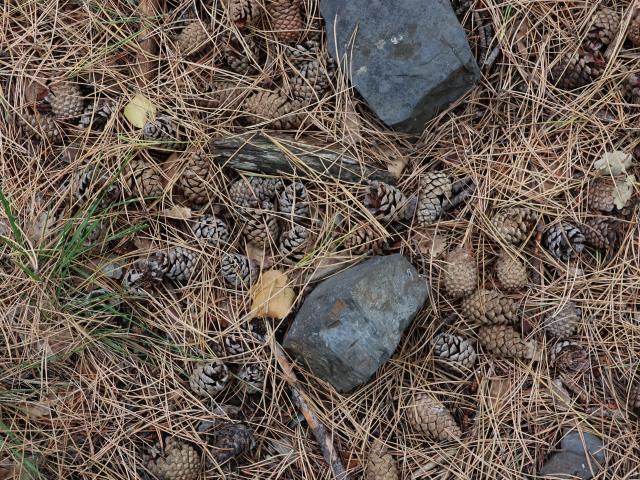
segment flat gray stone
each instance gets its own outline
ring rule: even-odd
[[[412,265],[400,254],[389,256],[375,257],[335,275],[319,284],[305,300],[285,337],[283,345],[295,357],[303,361],[314,374],[330,383],[340,392],[349,391],[368,381],[380,366],[389,359],[397,347],[402,333],[422,307],[428,295],[427,285]]]
[[[599,437],[587,432],[582,432],[582,436],[577,430],[570,430],[563,438],[561,442],[561,450],[550,456],[541,469],[540,474],[549,478],[579,478],[585,480],[589,480],[600,471],[601,467],[605,460],[604,451],[604,443]]]
[[[321,0],[321,12],[325,20],[330,53],[340,62],[344,58],[348,59],[346,72],[351,76],[352,83],[378,117],[389,126],[403,132],[418,133],[423,131],[425,123],[471,88],[479,78],[480,72],[469,46],[464,30],[456,17],[449,0]]]

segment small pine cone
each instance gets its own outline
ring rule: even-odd
[[[243,212],[242,219],[244,221],[242,232],[247,242],[259,247],[263,247],[269,244],[275,244],[278,240],[280,231],[278,222],[274,210],[274,206],[270,201],[266,200],[262,202],[260,209],[252,210],[246,210]]]
[[[242,75],[253,74],[257,72],[256,66],[259,62],[260,52],[259,47],[253,36],[249,35],[239,37],[232,33],[230,35],[226,35],[223,40],[223,55],[228,66],[235,72]]]
[[[172,437],[165,442],[164,449],[159,445],[154,446],[149,453],[144,456],[143,460],[146,470],[159,480],[195,480],[200,478],[202,468],[201,455],[197,449],[190,444]]]
[[[196,217],[191,228],[196,238],[201,239],[212,245],[220,245],[229,241],[230,235],[229,228],[222,218],[212,215],[201,215],[203,216]]]
[[[74,193],[80,204],[85,204],[90,201],[96,196],[100,198],[98,206],[104,208],[118,200],[121,192],[119,186],[115,184],[107,173],[101,173],[95,165],[86,165],[84,169],[80,169],[75,176],[75,189]]]
[[[452,194],[452,184],[448,175],[443,172],[428,172],[423,178],[420,185],[417,208],[417,221],[420,226],[427,226],[432,224],[442,214],[444,202],[448,201]]]
[[[632,74],[627,77],[624,85],[623,90],[624,95],[628,102],[636,106],[640,106],[640,75]]]
[[[528,275],[526,266],[520,259],[505,252],[503,252],[496,262],[495,267],[496,277],[502,289],[508,292],[515,292],[524,289],[528,283]]]
[[[386,241],[383,239],[370,228],[367,226],[363,226],[352,232],[350,232],[343,244],[343,249],[350,252],[354,256],[374,254],[381,254],[386,247]]]
[[[139,263],[140,268],[150,279],[158,281],[165,279],[181,283],[185,283],[189,281],[199,269],[199,254],[181,247],[175,247],[166,252],[158,252],[154,253],[147,259]]]
[[[525,342],[517,331],[512,327],[508,325],[490,325],[481,327],[478,333],[478,338],[480,343],[486,351],[500,357],[512,357],[530,359],[534,357],[536,353],[536,346],[534,342]]]
[[[282,189],[282,183],[279,179],[255,176],[242,177],[234,182],[229,189],[229,196],[231,201],[240,207],[255,208],[263,202],[270,202],[275,200]]]
[[[612,42],[620,26],[620,17],[617,12],[608,8],[603,8],[595,12],[590,30],[588,31],[585,46],[592,51],[598,51],[602,50]]]
[[[207,44],[211,39],[212,31],[206,24],[197,19],[192,19],[175,38],[175,45],[178,52],[185,56],[198,54]]]
[[[550,360],[551,364],[559,373],[572,374],[586,371],[591,368],[591,364],[588,352],[586,348],[576,342],[568,340],[563,340],[556,343],[550,351]]]
[[[446,361],[448,365],[459,370],[465,370],[473,368],[477,357],[475,348],[472,342],[462,337],[456,335],[444,333],[439,333],[431,341],[434,355],[440,359]]]
[[[554,225],[544,233],[544,243],[546,247],[552,255],[561,260],[566,261],[579,255],[584,248],[585,237],[579,228],[567,222],[561,222]]]
[[[636,383],[632,385],[629,392],[628,401],[629,406],[636,409],[640,409],[640,383],[636,382]]]
[[[438,441],[457,440],[461,439],[462,433],[451,414],[444,405],[425,394],[417,394],[413,399],[412,404],[407,407],[406,413],[408,422],[412,429]]]
[[[189,378],[189,383],[191,388],[197,395],[205,397],[215,395],[225,389],[230,379],[228,369],[225,364],[219,361],[212,361],[212,362],[196,367],[193,371]]]
[[[204,106],[211,109],[221,109],[227,111],[231,111],[242,102],[242,96],[245,90],[242,86],[230,81],[214,81],[207,85],[206,93],[203,95],[204,101]]]
[[[52,142],[60,142],[63,138],[63,131],[57,123],[54,117],[50,115],[44,115],[37,113],[31,113],[29,112],[17,117],[18,123],[24,127],[26,134],[30,136],[34,134],[34,133]]]
[[[598,249],[607,250],[615,250],[619,248],[621,244],[621,238],[622,234],[621,229],[622,223],[617,217],[603,216],[596,216],[587,219],[584,226],[584,232],[586,244]]]
[[[581,319],[582,313],[575,303],[571,302],[567,302],[564,306],[557,311],[547,315],[544,321],[544,327],[547,332],[554,336],[562,338],[573,335],[576,331]]]
[[[251,341],[251,337],[234,335],[235,334],[229,334],[224,336],[223,343],[224,349],[224,353],[229,356],[239,356],[247,352],[255,347],[255,342]]]
[[[220,465],[231,459],[239,456],[244,453],[249,451],[256,445],[253,436],[253,430],[241,423],[227,423],[221,427],[215,430],[208,436],[207,440],[210,446],[210,452],[218,465]]]
[[[245,385],[249,389],[252,394],[263,390],[265,378],[265,373],[264,366],[259,363],[245,364],[241,367],[238,373],[238,377]]]
[[[156,169],[152,162],[139,158],[130,161],[126,168],[128,175],[126,176],[127,188],[130,198],[136,198],[159,197],[163,194],[163,187],[160,174]]]
[[[53,113],[56,118],[64,120],[70,120],[81,116],[84,111],[84,99],[77,84],[65,81],[50,85],[50,94],[48,97],[51,107]]]
[[[604,62],[596,55],[580,50],[576,52],[564,55],[560,61],[551,69],[551,77],[556,83],[558,87],[566,90],[570,90],[582,87],[589,84],[603,73],[604,69]]]
[[[243,27],[254,24],[264,15],[264,10],[260,0],[223,0],[223,4],[230,20],[238,27]]]
[[[371,445],[368,457],[368,462],[365,479],[368,480],[398,480],[399,476],[394,459],[388,452],[387,448],[377,438]]]
[[[367,193],[364,199],[364,204],[376,219],[382,222],[391,222],[400,220],[405,218],[405,213],[408,203],[406,196],[398,189],[383,182],[377,181],[370,181]]]
[[[498,239],[508,244],[512,244],[517,245],[522,243],[527,238],[537,222],[537,216],[535,212],[525,207],[511,207],[496,213],[493,217],[491,222],[497,234]]]
[[[295,45],[290,45],[285,48],[285,54],[290,63],[297,69],[301,69],[306,63],[317,60],[321,47],[320,41],[312,40],[307,40]]]
[[[640,8],[637,8],[634,13],[629,25],[627,33],[627,39],[631,42],[634,47],[640,47]]]
[[[283,257],[285,262],[291,264],[296,264],[304,258],[306,253],[306,247],[309,240],[309,230],[301,225],[295,224],[293,228],[283,233],[280,239],[279,250]]]
[[[615,201],[615,197],[618,183],[625,180],[619,177],[603,177],[597,179],[591,184],[588,192],[587,201],[589,207],[596,210],[607,213],[619,213],[631,206],[633,199],[633,195],[621,209],[617,208]]]
[[[293,182],[282,190],[279,196],[278,201],[279,212],[286,216],[288,220],[299,223],[304,223],[309,221],[310,217],[309,199],[307,190],[302,182]]]
[[[201,152],[193,152],[188,157],[183,170],[176,183],[177,186],[186,200],[190,203],[196,205],[204,205],[209,201],[208,188],[213,176],[211,164],[205,153]]]
[[[286,96],[281,93],[274,91],[260,91],[249,96],[244,103],[244,110],[251,124],[255,125],[258,124],[267,123],[276,129],[297,129],[302,123],[303,119],[303,115],[297,111],[298,105],[289,100]]]
[[[303,106],[308,106],[318,102],[330,90],[331,84],[331,80],[332,68],[327,66],[323,59],[316,59],[302,65],[289,79],[291,92],[292,97]]]
[[[496,290],[478,289],[473,294],[462,301],[461,310],[463,317],[480,325],[494,325],[512,323],[518,319],[518,303],[512,299],[503,295],[503,294]]]
[[[300,11],[298,0],[271,0],[268,4],[268,11],[271,17],[272,28],[275,33],[277,40],[285,44],[296,42],[300,37],[304,29],[304,20]]]
[[[178,139],[176,130],[173,121],[168,116],[159,116],[154,120],[148,120],[143,128],[143,139],[154,143],[150,146],[153,148],[160,149],[171,148]]]
[[[475,291],[478,285],[478,271],[476,259],[468,248],[462,246],[452,251],[447,257],[446,260],[443,282],[444,288],[449,296],[455,299],[469,295]]]
[[[122,281],[122,285],[125,291],[130,295],[136,297],[146,297],[149,295],[144,288],[146,277],[144,273],[139,271],[136,269],[129,269],[124,275]]]
[[[235,287],[249,287],[256,281],[258,274],[258,270],[252,260],[245,256],[237,254],[225,254],[223,257],[221,267],[221,273],[224,279],[231,285]]]
[[[79,121],[79,127],[83,128],[102,129],[117,109],[118,104],[116,100],[112,99],[101,99],[96,102],[92,102],[85,107]]]

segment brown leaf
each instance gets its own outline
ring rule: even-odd
[[[445,251],[447,247],[447,241],[444,236],[437,234],[432,234],[428,232],[422,234],[418,233],[420,237],[418,241],[418,247],[421,253],[435,259],[441,256]]]
[[[396,179],[401,177],[404,169],[408,162],[408,157],[399,156],[391,160],[387,165],[387,169]]]
[[[182,206],[175,205],[168,209],[161,211],[159,215],[169,218],[181,220],[186,220],[192,218],[192,211],[190,208]]]
[[[288,286],[288,279],[287,275],[277,270],[271,270],[262,274],[261,278],[252,290],[252,302],[250,318],[270,317],[277,319],[283,319],[290,313],[295,299],[295,293],[292,288]]]

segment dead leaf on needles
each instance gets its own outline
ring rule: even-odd
[[[623,209],[628,203],[633,195],[634,191],[635,175],[628,175],[624,179],[616,181],[615,187],[613,191],[613,199],[615,206],[619,209]]]
[[[155,119],[157,108],[148,98],[138,92],[134,97],[124,108],[124,116],[131,124],[138,128],[143,128],[147,121]]]
[[[174,205],[174,206],[168,209],[161,211],[160,213],[163,217],[181,220],[186,220],[192,218],[192,210],[187,207]]]
[[[295,299],[295,294],[292,288],[288,286],[288,279],[287,275],[277,270],[271,270],[264,273],[253,290],[252,295],[251,318],[262,317],[269,317],[277,319],[283,319],[290,313]]]
[[[408,162],[408,157],[399,156],[389,162],[387,166],[387,170],[396,178],[401,178],[403,171],[406,166]]]
[[[429,256],[434,259],[440,257],[445,251],[447,247],[447,242],[445,237],[441,235],[437,234],[426,233],[422,235],[418,241],[418,247],[421,253]]]
[[[620,175],[625,172],[627,168],[631,166],[633,158],[632,155],[622,151],[616,150],[618,151],[605,152],[600,159],[594,162],[594,167],[604,173],[615,176]]]

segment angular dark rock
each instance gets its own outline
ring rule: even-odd
[[[325,20],[330,53],[340,62],[344,58],[348,59],[346,72],[350,75],[353,84],[379,118],[392,128],[409,133],[421,133],[425,123],[471,88],[480,76],[479,69],[470,49],[464,30],[456,17],[449,0],[321,0],[321,12]]]
[[[314,374],[329,382],[340,392],[349,391],[369,380],[376,371],[394,352],[404,330],[422,307],[428,295],[428,289],[425,281],[405,258],[398,254],[390,256],[376,257],[339,273],[319,284],[304,302],[284,339],[283,345],[290,353],[304,362]]]
[[[585,480],[589,480],[598,473],[605,460],[604,453],[604,445],[602,439],[588,432],[580,432],[576,430],[571,430],[562,438],[560,451],[550,456],[543,466],[540,472],[541,475],[550,478],[579,478]]]

